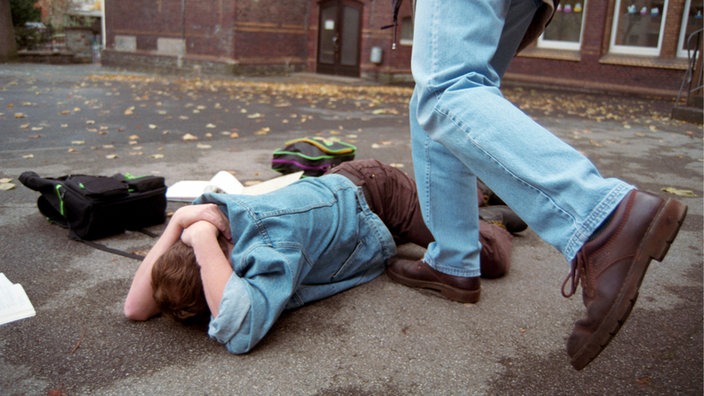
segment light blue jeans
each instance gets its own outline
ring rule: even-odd
[[[500,91],[501,79],[541,0],[418,0],[416,6],[412,69],[416,84],[409,108],[414,170],[424,219],[436,240],[427,250],[424,260],[438,271],[457,276],[478,276],[480,270],[476,178],[480,179],[497,194],[545,241],[560,251],[571,262],[585,242],[634,186],[616,179],[605,179],[588,159],[535,122],[503,97]]]

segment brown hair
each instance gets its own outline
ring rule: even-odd
[[[206,301],[200,274],[200,268],[197,262],[193,249],[182,242],[178,241],[156,260],[152,269],[152,279],[153,297],[161,312],[180,322],[189,323],[206,321],[209,317],[210,311]]]
[[[190,324],[198,324],[207,323],[211,313],[205,297],[200,270],[193,249],[179,240],[155,261],[152,271],[152,281],[153,297],[161,312],[180,322]],[[220,247],[226,257],[229,256],[230,242],[220,233],[217,239]]]

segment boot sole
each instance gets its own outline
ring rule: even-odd
[[[628,317],[637,299],[640,286],[643,280],[651,259],[662,261],[666,255],[672,243],[676,237],[687,213],[687,206],[677,200],[667,199],[653,220],[640,245],[638,251],[620,292],[611,308],[600,325],[587,342],[572,357],[571,363],[575,369],[580,370],[596,358],[615,336]]]
[[[430,290],[438,293],[447,299],[463,303],[475,303],[479,301],[481,289],[473,290],[458,289],[443,283],[427,281],[421,281],[405,277],[387,269],[387,276],[396,282],[397,282],[410,287],[419,288]]]

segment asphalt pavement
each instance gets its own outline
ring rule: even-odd
[[[67,238],[67,231],[45,221],[35,206],[37,194],[16,181],[22,172],[30,169],[45,177],[77,173],[110,175],[118,172],[164,175],[168,185],[180,180],[206,180],[220,170],[232,171],[240,180],[251,184],[277,176],[270,168],[271,153],[289,139],[304,136],[336,137],[357,145],[357,158],[376,158],[412,173],[406,106],[411,88],[382,86],[360,80],[305,74],[255,78],[170,75],[130,72],[87,65],[0,64],[0,180],[0,185],[16,185],[0,192],[0,270],[13,282],[22,284],[36,309],[36,316],[0,326],[0,395],[249,394],[330,395],[474,394],[479,395],[634,395],[702,395],[703,377],[702,235],[703,151],[701,126],[668,119],[672,100],[559,91],[509,85],[504,93],[542,124],[593,160],[604,175],[622,178],[645,190],[680,199],[690,206],[688,216],[665,261],[651,264],[631,317],[605,351],[582,372],[571,368],[564,342],[584,310],[579,294],[566,300],[559,291],[569,268],[563,257],[529,230],[515,236],[511,271],[505,278],[483,281],[481,301],[476,305],[456,303],[393,283],[384,275],[367,284],[284,315],[267,336],[249,355],[233,356],[199,329],[181,326],[164,317],[137,324],[123,319],[122,304],[139,261],[100,251]],[[145,252],[155,240],[135,231],[100,241],[125,251]],[[418,247],[402,246],[402,254],[422,254]],[[182,204],[169,203],[169,212]],[[158,233],[164,226],[149,228]]]

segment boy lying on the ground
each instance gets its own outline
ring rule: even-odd
[[[395,242],[411,242],[425,247],[433,239],[422,220],[414,183],[405,173],[376,161],[347,161],[320,178],[304,179],[273,193],[257,196],[206,194],[197,199],[195,204],[177,209],[162,235],[137,270],[124,306],[124,314],[131,320],[146,320],[163,312],[181,321],[210,319],[208,334],[233,353],[247,353],[265,336],[283,311],[335,294],[373,279],[384,271],[386,261],[395,255]],[[510,233],[494,224],[482,221],[482,269],[491,277],[504,276],[510,265]],[[519,218],[509,222],[511,212],[500,212],[507,217],[503,222],[517,232],[525,227]]]

